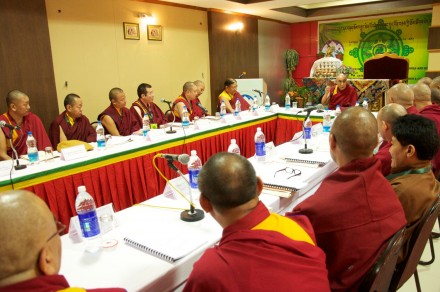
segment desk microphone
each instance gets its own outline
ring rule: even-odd
[[[261,95],[264,93],[261,91],[256,89],[252,89],[252,91],[259,93],[261,97]]]
[[[238,77],[238,79],[240,79],[244,77],[245,75],[246,77],[246,72],[242,72]]]
[[[298,112],[299,113],[303,112],[307,112],[309,115],[313,110],[317,110],[317,112],[323,112],[324,110],[324,106],[321,104],[319,104],[315,106],[311,106],[304,109]]]
[[[190,156],[187,154],[179,154],[181,155],[173,154],[160,154],[160,157],[165,159],[169,161],[177,161],[184,165],[188,164],[189,160],[190,160]]]
[[[167,100],[166,100],[162,98],[163,99],[160,99],[161,102],[166,103],[169,105],[171,104],[171,101]]]
[[[15,126],[7,123],[4,121],[0,121],[0,128],[6,127],[11,130],[20,130],[20,127],[19,126]]]
[[[196,105],[200,108],[206,113],[208,113],[208,110],[199,102],[197,102]]]

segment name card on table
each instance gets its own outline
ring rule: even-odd
[[[76,159],[82,158],[87,156],[87,152],[84,145],[79,145],[77,146],[70,147],[66,148],[63,148],[61,151],[61,159],[66,161],[70,161]]]
[[[188,183],[185,179],[181,177],[177,177],[167,182],[167,183],[163,192],[163,195],[167,198],[169,198],[175,200],[176,200],[182,196],[174,189],[178,190],[188,198],[189,198],[190,187]],[[185,176],[188,178],[188,175]]]
[[[150,141],[157,141],[162,140],[166,138],[168,134],[162,129],[158,129],[154,130],[150,130],[148,133],[149,142]]]
[[[235,121],[235,116],[232,114],[226,114],[228,115],[224,115],[221,119],[221,123],[230,124],[234,123]]]
[[[280,108],[278,104],[274,104],[276,105],[272,105],[270,108],[270,112],[274,113],[278,113],[280,110]]]

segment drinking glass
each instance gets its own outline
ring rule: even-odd
[[[53,155],[53,151],[52,147],[48,146],[49,147],[45,147],[45,161],[48,162],[48,161],[52,161],[54,157]]]

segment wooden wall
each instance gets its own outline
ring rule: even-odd
[[[0,112],[3,113],[7,110],[5,99],[8,92],[14,89],[17,89],[27,93],[30,99],[31,111],[38,115],[47,129],[50,123],[58,113],[58,107],[55,84],[52,58],[45,4],[45,0],[22,0],[18,1],[4,0],[0,0],[0,105]]]
[[[228,14],[212,11],[208,11],[208,26],[209,42],[211,95],[212,103],[211,111],[215,113],[217,105],[218,95],[222,92],[224,81],[228,78],[237,78],[244,71],[247,73],[246,78],[259,78],[258,47],[258,21],[255,17],[233,14]],[[235,32],[226,29],[227,26],[237,22],[243,22],[243,30]]]

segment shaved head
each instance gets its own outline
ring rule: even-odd
[[[420,79],[419,78],[418,83],[420,83],[425,84],[429,86],[431,84],[432,80],[430,77],[424,77]]]
[[[436,76],[438,77],[435,77],[432,81],[430,85],[431,88],[435,88],[440,89],[440,76]]]
[[[414,94],[407,84],[403,83],[400,83],[396,84],[388,90],[387,95],[388,103],[397,103],[407,108],[412,106],[414,102]]]
[[[414,100],[415,102],[422,101],[431,101],[431,91],[428,85],[421,83],[419,83],[412,87],[412,90],[414,94]]]
[[[28,96],[24,93],[18,90],[12,90],[7,94],[6,101],[7,107],[8,107],[13,103],[15,103],[19,101],[24,97],[26,97]]]
[[[407,114],[407,110],[401,105],[396,103],[392,103],[383,107],[379,112],[377,116],[377,123],[379,132],[383,139],[389,142],[392,138],[392,128],[394,123],[396,119]]]

